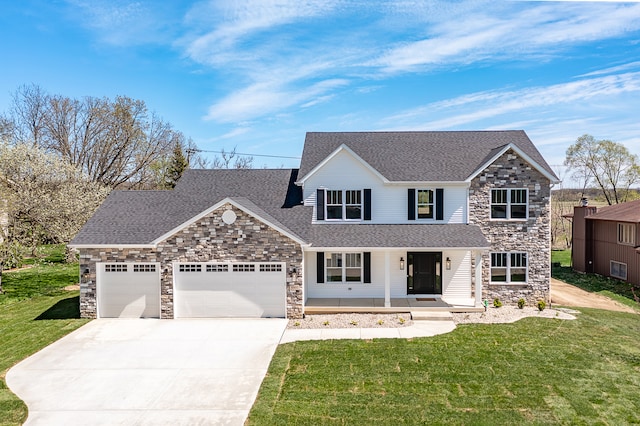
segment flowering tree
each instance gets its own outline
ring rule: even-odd
[[[22,143],[14,145],[0,143],[0,192],[5,195],[8,224],[5,242],[19,242],[28,247],[34,248],[42,242],[68,242],[95,211],[109,193],[109,189],[103,184],[92,181],[75,167],[55,154],[47,153],[35,145]]]

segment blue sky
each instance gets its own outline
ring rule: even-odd
[[[263,155],[300,156],[306,131],[452,130],[524,129],[551,165],[562,165],[566,148],[584,133],[625,144],[634,154],[640,154],[640,2],[477,1],[221,0],[217,1],[23,0],[3,3],[0,13],[0,112],[8,109],[12,94],[20,85],[33,83],[54,94],[80,98],[124,95],[145,101],[148,107],[196,142],[200,149],[212,151],[237,147],[238,152],[256,154],[254,166],[297,167],[298,159],[257,157]],[[564,169],[555,167],[562,178]]]

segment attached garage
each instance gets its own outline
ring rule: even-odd
[[[103,318],[160,318],[160,267],[158,263],[119,263],[97,263],[97,299],[98,317]]]
[[[174,278],[174,313],[176,318],[241,317],[286,317],[286,274],[284,262],[248,262],[244,263],[177,263],[173,264]]]

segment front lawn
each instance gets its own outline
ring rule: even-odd
[[[348,340],[297,342],[279,346],[249,417],[250,425],[395,424],[617,424],[640,423],[640,402],[637,391],[640,385],[640,316],[599,310],[582,309],[576,321],[530,318],[511,324],[461,325],[454,332],[429,338],[406,339]]]
[[[45,257],[32,262],[33,267],[14,272],[3,273],[3,288],[6,292],[0,296],[0,425],[20,425],[27,419],[27,406],[8,389],[4,380],[7,370],[18,362],[88,322],[78,318],[79,291],[69,292],[63,289],[66,285],[78,283],[78,265],[63,263],[64,256],[60,257],[60,249],[53,251]]]

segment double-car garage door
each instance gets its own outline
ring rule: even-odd
[[[250,317],[286,317],[286,285],[285,262],[247,262],[245,263],[174,263],[173,270],[174,317],[179,318]],[[99,263],[97,271],[97,284],[98,316],[103,318],[114,317],[160,317],[160,263]]]

